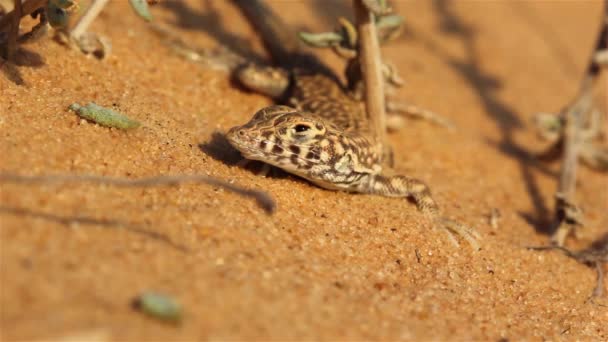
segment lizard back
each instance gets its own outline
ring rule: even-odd
[[[316,73],[309,70],[296,69],[293,71],[290,95],[288,97],[288,104],[301,110],[309,112],[316,115],[342,129],[346,132],[356,132],[372,138],[371,133],[370,124],[364,110],[363,103],[354,99],[346,93],[346,90],[339,84],[337,80],[322,73]]]

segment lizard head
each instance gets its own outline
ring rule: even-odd
[[[359,134],[345,132],[333,124],[313,114],[284,106],[270,106],[257,112],[249,122],[244,125],[231,128],[227,134],[228,141],[248,159],[259,160],[305,178],[314,183],[325,188],[353,191],[362,182],[366,182],[364,175],[381,172],[379,155],[370,140]]]
[[[313,167],[318,164],[330,162],[330,142],[336,141],[335,136],[340,134],[339,130],[329,123],[309,113],[299,111],[293,108],[285,106],[270,106],[258,111],[249,122],[244,125],[231,128],[227,134],[228,141],[248,159],[259,160],[281,168],[291,173],[300,173]]]

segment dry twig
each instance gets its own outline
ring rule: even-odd
[[[608,0],[605,0],[605,12],[597,42],[590,58],[590,62],[575,99],[564,111],[565,126],[563,130],[563,143],[564,153],[560,175],[558,190],[556,194],[556,215],[557,227],[552,237],[552,243],[559,246],[563,246],[565,239],[574,228],[582,223],[580,210],[574,205],[574,198],[576,187],[576,176],[580,151],[583,124],[586,120],[586,116],[591,115],[592,111],[592,95],[593,87],[598,78],[602,67],[595,58],[597,54],[608,49]]]
[[[20,22],[22,16],[23,11],[22,4],[21,0],[14,0],[14,8],[12,12],[13,14],[8,34],[6,56],[6,60],[12,60],[17,50],[17,42],[19,34],[19,30]]]
[[[364,4],[362,0],[353,0],[353,4],[360,42],[359,47],[359,55],[362,73],[365,86],[365,98],[366,110],[375,131],[376,135],[383,146],[387,146],[386,121],[384,87],[381,58],[378,39],[373,15]]]
[[[583,250],[574,252],[562,246],[555,246],[529,247],[532,250],[552,250],[556,249],[562,252],[567,256],[574,259],[579,262],[595,268],[597,275],[596,285],[590,297],[590,299],[603,296],[604,282],[604,272],[603,268],[606,263],[608,263],[608,234],[606,234],[587,248]]]
[[[78,20],[78,21],[74,27],[70,32],[70,36],[76,41],[80,40],[90,25],[103,9],[106,5],[109,0],[93,0],[90,6],[82,16]]]
[[[21,4],[20,8],[20,12],[15,12],[14,10],[8,13],[0,18],[0,30],[3,30],[6,26],[12,24],[16,17],[19,19],[23,17],[32,13],[39,8],[44,7],[48,0],[27,0]]]
[[[47,184],[66,183],[83,182],[121,187],[138,187],[171,186],[186,183],[202,183],[223,188],[227,190],[246,197],[250,197],[256,200],[257,204],[264,209],[266,213],[272,214],[277,206],[274,201],[267,193],[262,191],[244,188],[212,177],[201,175],[186,175],[160,176],[136,179],[132,179],[91,175],[73,175],[75,174],[55,175],[29,176],[10,173],[0,173],[0,182],[7,182],[23,184]]]

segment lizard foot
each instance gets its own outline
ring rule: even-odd
[[[403,126],[403,121],[402,117],[403,115],[428,121],[432,123],[449,129],[454,129],[454,125],[446,118],[432,111],[413,105],[402,102],[388,100],[386,104],[386,109],[388,114],[393,114],[388,116],[387,127],[392,130],[397,130]]]
[[[271,165],[265,163],[259,163],[260,164],[261,164],[261,166],[259,170],[254,173],[259,176],[266,177],[269,175],[272,170],[272,169]],[[254,165],[258,164],[258,163],[257,161],[253,160],[246,159],[244,158],[237,163],[236,166],[243,168],[248,168]]]
[[[442,217],[435,219],[435,226],[442,228],[447,233],[450,240],[455,246],[459,247],[459,244],[454,235],[458,235],[468,242],[471,247],[475,250],[479,250],[480,248],[479,241],[481,238],[480,234],[475,230],[453,220]]]

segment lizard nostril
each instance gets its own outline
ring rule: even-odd
[[[245,135],[245,131],[243,130],[239,130],[238,133],[240,136],[244,136]]]

